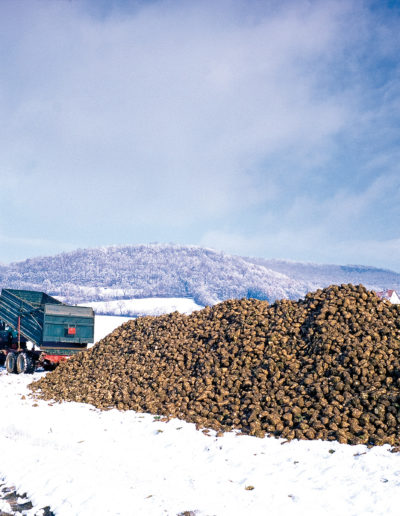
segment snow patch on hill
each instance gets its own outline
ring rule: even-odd
[[[155,316],[161,315],[177,311],[184,314],[189,314],[196,310],[200,310],[204,307],[195,303],[193,299],[181,298],[146,298],[144,299],[120,299],[103,302],[87,302],[83,304],[86,306],[91,306],[94,310],[96,314],[117,315],[136,317],[148,315]]]

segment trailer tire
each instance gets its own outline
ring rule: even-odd
[[[31,356],[26,353],[22,352],[18,354],[16,364],[17,373],[33,374],[35,367],[35,363]]]
[[[5,365],[8,373],[17,373],[17,357],[15,353],[13,352],[9,352],[6,357]]]
[[[50,362],[45,361],[42,365],[44,371],[54,371],[57,365]]]

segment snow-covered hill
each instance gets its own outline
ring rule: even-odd
[[[341,265],[321,264],[257,258],[244,258],[254,264],[265,266],[270,269],[288,276],[295,280],[308,283],[310,290],[327,286],[331,284],[340,284],[344,283],[361,284],[372,290],[391,289],[400,290],[400,274],[390,270],[375,268],[375,267],[359,265]]]
[[[176,298],[191,299],[199,306],[209,305],[230,298],[250,297],[272,301],[282,298],[298,299],[310,291],[335,283],[361,283],[373,290],[395,289],[400,291],[400,274],[386,270],[362,266],[348,266],[322,265],[256,258],[247,258],[229,255],[209,249],[193,246],[150,244],[130,246],[114,246],[95,249],[82,249],[49,257],[42,257],[0,266],[0,287],[21,288],[43,290],[70,303],[106,302],[115,301],[108,312],[119,314],[118,307],[122,300],[146,298]],[[104,313],[104,305],[99,305],[100,312]],[[126,312],[135,315],[133,311]]]
[[[79,250],[50,257],[35,258],[11,264],[0,272],[0,285],[16,288],[26,288],[43,290],[53,295],[63,296],[66,301],[73,303],[82,303],[88,301],[158,297],[167,297],[192,298],[199,305],[213,304],[219,301],[230,298],[253,297],[272,301],[278,298],[297,298],[305,293],[305,288],[302,283],[278,272],[272,271],[261,265],[253,264],[240,257],[231,256],[213,250],[192,246],[152,245],[126,246]]]

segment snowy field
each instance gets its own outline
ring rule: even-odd
[[[189,314],[196,310],[200,310],[205,307],[196,304],[192,298],[141,298],[139,299],[123,299],[107,301],[93,302],[87,302],[82,304],[82,306],[91,306],[97,314],[117,315],[115,316],[126,315],[136,317],[147,315],[157,316],[177,311],[185,314]]]
[[[119,326],[131,319],[130,317],[112,316],[95,316],[95,327],[94,338],[95,342],[97,342],[110,333]],[[88,347],[93,347],[90,343]]]
[[[390,453],[388,446],[371,448],[316,441],[293,441],[288,443],[281,439],[248,437],[232,432],[218,438],[212,430],[208,435],[195,429],[194,425],[176,419],[166,422],[152,415],[113,410],[102,412],[88,405],[73,403],[54,403],[34,400],[29,396],[28,383],[46,373],[32,375],[9,375],[0,367],[0,451],[0,478],[4,477],[9,485],[15,485],[20,493],[27,493],[35,507],[25,514],[34,514],[37,509],[49,505],[58,516],[104,516],[108,515],[175,516],[185,511],[193,511],[198,516],[273,515],[398,515],[400,503],[400,453]],[[106,317],[96,317],[98,336],[120,322],[122,318],[115,318],[113,323]]]

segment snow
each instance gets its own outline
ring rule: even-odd
[[[12,510],[10,504],[4,500],[0,500],[0,514],[5,513],[11,513]]]
[[[121,299],[109,301],[91,302],[85,302],[80,306],[90,306],[94,309],[96,313],[105,314],[123,315],[136,317],[146,315],[151,315],[156,316],[177,311],[185,314],[189,314],[196,310],[200,310],[204,307],[195,303],[193,299],[189,298],[141,298],[137,299]]]
[[[135,514],[176,516],[184,511],[197,511],[195,516],[276,515],[391,515],[398,514],[400,499],[400,478],[399,453],[390,453],[388,446],[371,448],[318,441],[293,441],[289,443],[281,439],[249,437],[232,432],[218,438],[212,430],[207,436],[192,425],[176,419],[166,422],[155,416],[128,411],[111,410],[102,412],[89,405],[74,403],[52,403],[30,398],[27,384],[45,374],[39,372],[32,375],[9,375],[0,367],[0,447],[1,451],[0,477],[16,487],[20,493],[27,492],[35,507],[25,514],[32,514],[41,507],[49,505],[58,516],[91,515],[110,516]],[[121,318],[96,317],[97,330],[100,334],[119,322]]]
[[[133,318],[128,317],[114,316],[103,316],[95,315],[95,322],[94,341],[97,342],[103,338],[110,333],[119,326]],[[88,346],[91,347],[91,345]]]

